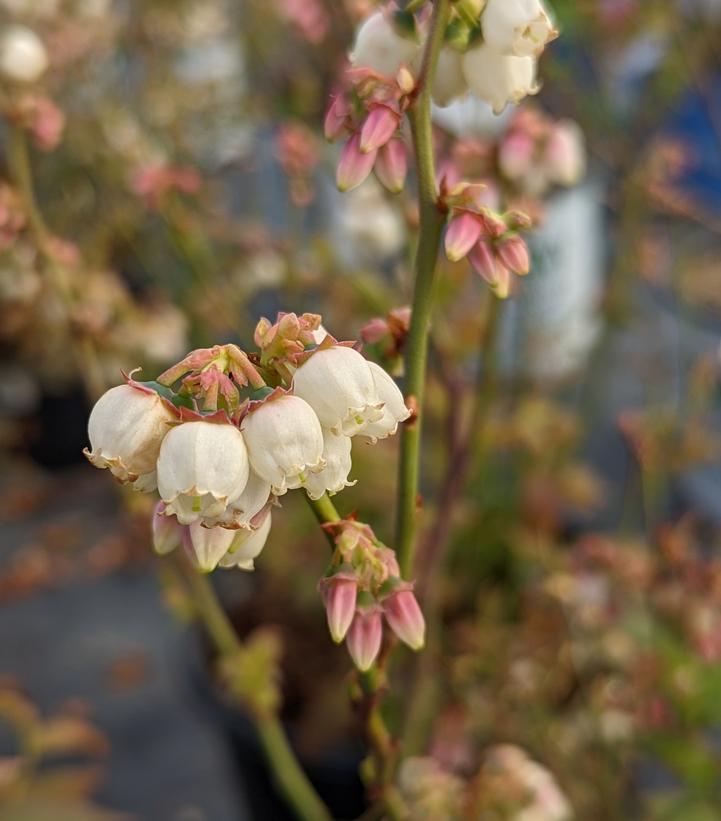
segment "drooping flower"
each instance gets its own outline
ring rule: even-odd
[[[199,521],[194,521],[184,531],[184,546],[192,562],[201,572],[208,573],[215,569],[220,561],[226,555],[237,535],[233,531],[220,527],[206,527]]]
[[[343,434],[336,434],[328,429],[323,429],[323,458],[326,466],[318,472],[309,474],[305,486],[307,492],[311,499],[319,499],[325,492],[336,493],[353,483],[347,480],[352,467],[351,452],[351,438]]]
[[[382,75],[392,76],[397,73],[402,64],[410,65],[416,60],[421,46],[413,40],[402,36],[396,30],[388,16],[382,11],[378,11],[367,18],[357,31],[354,45],[349,59],[354,67],[368,68]]]
[[[518,103],[526,96],[537,94],[539,87],[536,78],[536,58],[524,56],[522,57],[505,55],[486,44],[467,51],[462,60],[464,76],[472,93],[491,105],[496,114],[501,113],[509,102]]]
[[[445,47],[440,52],[433,82],[432,93],[433,100],[438,106],[445,107],[449,105],[468,91],[468,84],[463,72],[462,55],[451,47]]]
[[[249,529],[254,519],[267,504],[272,492],[271,483],[260,477],[251,467],[246,485],[241,494],[235,498],[230,500],[226,508],[221,515],[214,517],[205,516],[206,525],[213,526],[218,525],[232,529],[244,528]]]
[[[320,423],[312,407],[302,397],[281,393],[272,395],[245,417],[242,428],[254,471],[263,479],[271,484],[273,493],[280,495],[291,489],[305,485],[310,475],[324,468],[323,451],[323,436]]]
[[[220,566],[224,568],[236,568],[252,572],[254,568],[254,561],[264,548],[271,528],[271,514],[269,509],[258,527],[251,530],[241,530],[237,532],[229,549],[220,562]]]
[[[293,392],[307,402],[314,410],[323,426],[337,434],[341,433],[351,436],[363,430],[369,423],[379,421],[383,415],[383,401],[379,398],[371,370],[363,356],[351,348],[339,345],[315,351],[297,370],[293,379]]]
[[[165,503],[161,501],[156,504],[153,514],[151,526],[152,532],[153,547],[156,553],[162,556],[171,552],[182,544],[185,530],[184,526],[179,524],[177,520],[174,516],[165,515]]]
[[[235,425],[198,421],[183,423],[172,429],[163,441],[157,463],[159,494],[166,504],[166,514],[174,513],[182,524],[190,524],[197,521],[212,520],[223,515],[230,502],[238,498],[246,487],[249,476],[249,463],[247,449],[241,433]]]
[[[406,407],[403,395],[392,377],[382,368],[374,362],[368,361],[368,366],[371,371],[376,392],[379,398],[383,403],[383,413],[380,419],[367,425],[360,435],[371,438],[374,442],[379,439],[383,439],[396,433],[398,425],[410,417],[411,411]]]
[[[111,473],[122,483],[131,483],[135,489],[146,491],[156,489],[156,464],[161,444],[177,417],[156,392],[143,390],[127,384],[112,387],[98,399],[91,412],[88,423],[90,449],[86,448],[83,453],[95,467],[110,469]]]
[[[523,57],[539,56],[547,43],[556,37],[557,33],[541,0],[488,0],[481,17],[481,21],[484,43],[504,55]]]
[[[3,29],[0,35],[0,72],[6,80],[21,83],[32,83],[38,80],[46,71],[49,63],[47,51],[42,41],[34,31],[26,26],[15,24],[3,25]]]

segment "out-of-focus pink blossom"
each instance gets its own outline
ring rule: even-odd
[[[325,9],[317,0],[275,0],[276,7],[280,15],[297,27],[301,35],[311,44],[319,44],[326,36],[330,28],[330,19]]]
[[[134,193],[140,197],[148,208],[157,209],[165,197],[172,192],[177,192],[190,195],[198,192],[201,185],[201,177],[194,168],[183,166],[176,167],[162,164],[155,164],[138,168],[134,173],[131,180],[131,187]]]

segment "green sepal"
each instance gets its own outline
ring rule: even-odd
[[[169,388],[156,381],[153,380],[136,383],[154,391],[177,407],[185,407],[195,411],[195,407],[191,396],[176,393]]]
[[[416,22],[414,15],[408,11],[404,10],[397,10],[393,15],[393,25],[399,35],[408,39],[419,41]]]
[[[391,594],[402,584],[402,580],[397,577],[389,577],[381,586],[379,590],[379,597],[384,598]]]
[[[371,607],[376,604],[376,599],[370,592],[366,591],[359,591],[357,595],[357,606],[362,607]]]
[[[250,401],[261,401],[265,399],[274,392],[275,388],[267,386],[262,387],[254,390],[249,394]]]

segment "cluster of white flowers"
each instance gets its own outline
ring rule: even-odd
[[[351,437],[360,435],[374,442],[396,432],[398,424],[410,415],[398,386],[387,373],[349,346],[325,344],[310,352],[296,370],[288,390],[278,388],[259,401],[249,401],[236,424],[225,413],[181,415],[171,402],[149,387],[131,380],[106,392],[93,407],[88,426],[91,449],[84,452],[95,467],[108,468],[121,483],[130,483],[135,490],[152,491],[157,487],[161,501],[156,510],[154,529],[156,550],[165,553],[182,543],[201,570],[210,571],[218,565],[253,569],[253,560],[262,549],[270,529],[270,506],[288,490],[303,487],[313,500],[351,485]]]
[[[469,91],[474,95],[490,104],[497,114],[510,102],[517,103],[526,96],[537,93],[537,60],[547,44],[557,33],[542,0],[486,0],[476,21],[480,36],[480,45],[473,44],[463,53],[450,44],[444,45],[440,53],[433,86],[433,99],[440,106],[446,106]],[[394,26],[391,14],[386,10],[376,12],[365,20],[357,31],[350,61],[358,68],[367,68],[384,75],[394,76],[403,65],[415,72],[419,71],[425,32],[422,24],[419,38],[411,39],[402,35]]]

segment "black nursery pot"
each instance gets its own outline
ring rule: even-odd
[[[226,699],[214,680],[196,644],[192,674],[194,686],[213,719],[218,722],[232,752],[235,767],[252,819],[260,821],[297,821],[297,817],[289,807],[276,784],[251,719],[243,710]],[[284,722],[284,727],[306,774],[335,819],[355,819],[367,809],[364,787],[359,775],[359,769],[365,753],[361,745],[350,742],[337,744],[311,760],[299,753],[294,741],[294,730],[291,722]]]

